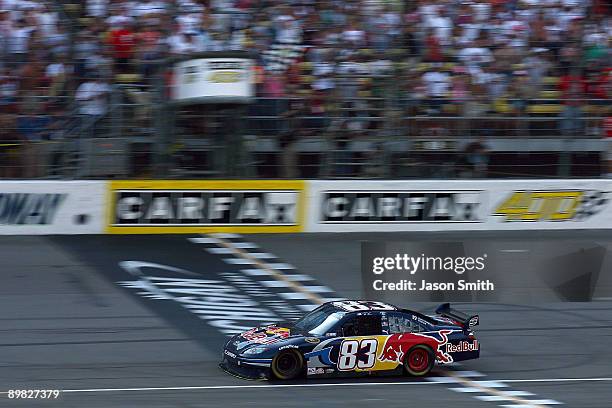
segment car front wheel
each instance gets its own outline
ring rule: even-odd
[[[273,359],[271,365],[271,370],[274,377],[281,380],[291,380],[301,375],[303,371],[304,361],[303,355],[296,350],[289,349],[291,350],[284,350],[278,353]]]

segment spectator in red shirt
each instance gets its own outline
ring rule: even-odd
[[[602,122],[603,130],[603,134],[608,138],[612,138],[612,116],[607,116]]]
[[[425,56],[424,60],[428,62],[442,62],[444,59],[440,42],[436,35],[434,30],[430,29],[426,38],[425,43],[426,47]]]
[[[581,108],[587,89],[587,84],[582,74],[579,69],[572,69],[568,74],[561,77],[559,84],[559,89],[562,94],[562,99],[565,106],[561,113],[560,128],[562,135],[567,136],[576,136],[583,126],[582,119],[582,112]]]
[[[131,71],[131,64],[135,49],[135,33],[130,23],[127,22],[119,25],[109,33],[109,44],[113,51],[113,56],[115,64],[115,73],[126,73]]]
[[[608,96],[607,88],[609,84],[612,79],[608,71],[601,72],[593,71],[588,74],[587,82],[587,86],[588,98],[591,99],[603,100],[608,99],[609,95]],[[595,102],[596,106],[598,104],[596,100]],[[604,102],[608,101],[601,101]]]

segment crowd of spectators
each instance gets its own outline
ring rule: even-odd
[[[42,175],[44,166],[41,162],[40,141],[61,137],[62,126],[69,101],[68,84],[71,63],[69,59],[70,36],[58,13],[47,2],[36,0],[2,0],[0,4],[0,154],[2,161],[0,168],[0,177],[38,177]]]
[[[140,84],[149,84],[160,71],[158,62],[168,57],[205,51],[248,50],[258,55],[258,97],[299,99],[297,106],[288,106],[285,114],[295,129],[338,129],[355,133],[381,130],[381,123],[399,115],[457,115],[476,119],[493,112],[518,116],[528,114],[531,105],[541,99],[554,100],[559,108],[561,131],[570,134],[581,130],[580,118],[587,104],[595,107],[588,112],[607,117],[612,89],[611,68],[612,20],[606,0],[301,0],[272,1],[234,0],[86,0],[58,8],[58,3],[39,0],[0,0],[0,103],[3,138],[36,141],[55,137],[54,120],[41,117],[57,116],[63,119],[69,106],[91,123],[106,115],[112,83],[127,76]],[[379,106],[363,97],[379,97],[392,102]],[[295,122],[296,110],[309,121]],[[283,59],[283,47],[295,53]],[[330,116],[344,118],[338,121],[327,120]]]

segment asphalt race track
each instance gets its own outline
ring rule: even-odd
[[[276,383],[240,380],[220,372],[217,365],[226,335],[259,322],[290,319],[328,299],[360,297],[363,290],[359,268],[361,240],[464,239],[468,234],[370,234],[285,235],[0,237],[1,282],[0,287],[0,407],[150,408],[251,407],[268,406],[293,407],[550,407],[554,406],[612,408],[612,298],[606,297],[612,282],[609,256],[605,258],[592,302],[465,303],[460,308],[481,314],[481,326],[477,331],[482,347],[481,359],[446,368],[439,368],[426,380],[391,377]],[[605,246],[612,242],[605,232],[557,232],[549,233],[469,234],[470,239],[492,242],[511,251],[537,244],[556,247],[568,238],[590,240]],[[62,389],[57,400],[8,399],[9,389]],[[402,304],[420,310],[431,310],[432,303]],[[207,297],[197,304],[195,296]]]

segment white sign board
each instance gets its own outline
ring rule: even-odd
[[[612,228],[612,209],[610,205],[610,195],[612,191],[612,180],[473,180],[379,181],[313,181],[309,183],[307,223],[307,232],[410,231],[497,230],[538,229],[589,229]]]
[[[0,235],[33,235],[56,234],[98,234],[103,233],[106,181],[1,181],[0,186]]]
[[[172,100],[177,101],[187,101],[191,100],[201,103],[234,102],[238,103],[247,101],[254,96],[253,60],[245,58],[200,58],[176,63],[174,67],[174,80],[172,88]]]

